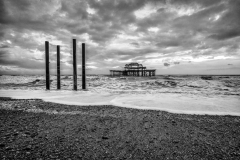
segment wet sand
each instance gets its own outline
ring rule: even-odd
[[[106,105],[96,106],[73,106],[46,102],[34,99],[30,100],[21,100],[6,98],[0,98],[0,159],[168,159],[238,159],[240,155],[240,117],[232,116],[187,115],[183,114],[174,114],[161,111],[132,109]]]

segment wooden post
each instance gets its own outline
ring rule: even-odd
[[[50,90],[50,81],[49,66],[49,42],[47,41],[45,41],[45,60],[46,74],[46,90]]]
[[[57,89],[61,89],[60,78],[60,47],[61,46],[57,45]]]
[[[86,80],[85,65],[85,43],[82,43],[82,89],[86,89]]]
[[[73,39],[73,90],[77,90],[77,70],[76,55],[76,39]]]

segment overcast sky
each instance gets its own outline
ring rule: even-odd
[[[157,74],[240,74],[240,0],[0,0],[0,74],[45,74],[45,41],[49,41],[50,45],[50,64],[52,74],[56,74],[56,45],[61,45],[61,69],[63,74],[72,73],[72,39],[76,37],[78,44],[77,52],[78,66],[78,73],[81,74],[81,43],[86,43],[86,47],[88,74],[108,74],[110,69],[122,69],[125,64],[132,62],[136,62],[141,63],[149,69],[157,68]]]

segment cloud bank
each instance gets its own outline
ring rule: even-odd
[[[50,0],[46,1],[36,0],[0,0],[0,74],[44,74],[45,61],[44,58],[44,43],[46,40],[50,42],[50,64],[52,74],[56,74],[56,45],[61,45],[61,68],[63,74],[72,74],[72,38],[76,38],[78,43],[78,58],[79,70],[81,67],[81,43],[86,43],[87,48],[87,65],[89,74],[108,74],[110,69],[116,68],[121,69],[126,63],[135,62],[141,63],[149,68],[157,68],[157,74],[240,74],[240,5],[240,1],[236,0],[123,0],[119,1],[115,0],[91,0],[87,1],[81,0]]]

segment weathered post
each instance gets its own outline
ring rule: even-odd
[[[49,66],[49,42],[47,41],[45,41],[45,60],[46,74],[46,90],[50,90],[50,81]]]
[[[73,39],[73,90],[77,90],[77,71],[76,56],[76,39]]]
[[[61,89],[60,78],[60,47],[61,46],[57,45],[57,89]]]
[[[85,43],[82,43],[82,89],[86,89],[86,80],[85,65]]]

